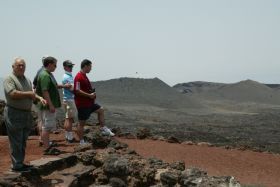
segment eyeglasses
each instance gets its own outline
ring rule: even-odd
[[[67,66],[67,67],[72,69],[74,67],[72,66]]]

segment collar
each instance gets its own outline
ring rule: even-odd
[[[65,74],[72,76],[72,73],[67,71],[65,71]]]

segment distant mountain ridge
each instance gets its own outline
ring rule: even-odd
[[[218,88],[227,84],[221,83],[208,82],[200,81],[196,81],[194,82],[182,83],[174,85],[173,88],[174,88],[180,92],[183,93],[199,93],[207,91]]]
[[[277,90],[279,85],[264,84],[251,80],[246,80],[231,84],[216,83],[206,82],[197,82],[178,84],[173,87],[177,90],[182,93],[195,95],[200,98],[208,100],[214,99],[217,100],[222,99],[226,100],[230,100],[238,102],[250,102],[261,103],[276,104],[280,104],[280,92],[275,90]]]
[[[179,93],[173,88],[168,85],[161,80],[157,78],[152,79],[130,78],[120,78],[118,79],[110,79],[112,80],[94,82],[95,87],[98,95],[97,97],[101,100],[108,103],[131,104],[139,104],[156,106],[166,108],[177,108],[177,107],[194,109],[192,108],[203,108],[203,106],[197,101]]]

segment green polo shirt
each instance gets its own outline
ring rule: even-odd
[[[57,83],[54,77],[51,73],[46,70],[43,70],[39,75],[37,84],[36,92],[39,96],[43,96],[43,91],[48,91],[50,98],[55,108],[57,108],[61,107],[61,104],[59,92],[57,88]],[[44,107],[43,106],[39,106],[41,110],[46,110],[50,108],[48,106]]]

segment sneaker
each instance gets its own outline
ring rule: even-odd
[[[100,128],[102,135],[109,136],[115,136],[115,134],[107,127],[105,126]]]
[[[74,141],[74,139],[70,139],[72,140],[66,138],[66,141],[69,143],[73,143]]]
[[[85,145],[89,144],[87,141],[81,140],[80,141],[80,145]]]
[[[23,168],[27,168],[30,169],[34,167],[35,166],[31,165],[23,164]]]

